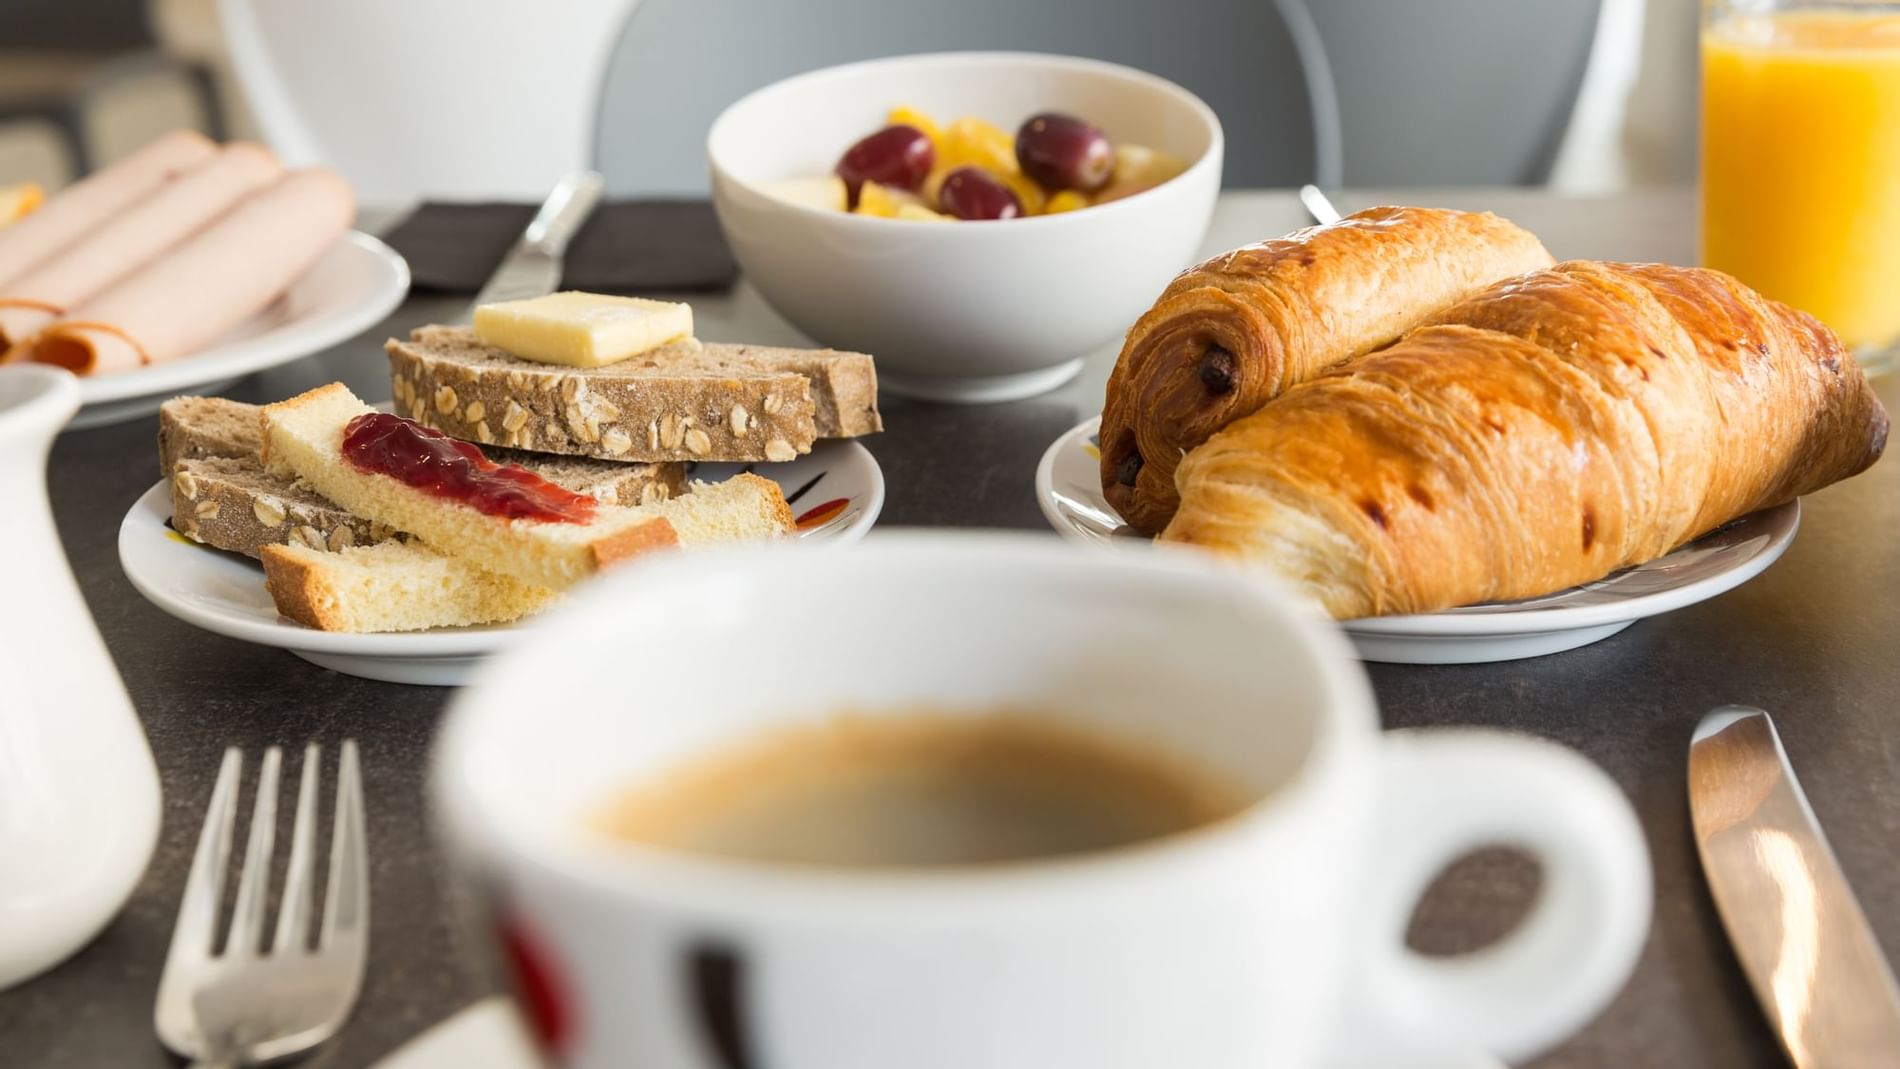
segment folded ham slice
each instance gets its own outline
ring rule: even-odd
[[[84,237],[0,287],[0,352],[27,338],[74,307],[97,294],[212,222],[246,197],[281,178],[284,170],[274,155],[258,144],[238,143],[227,146],[203,162],[107,220]]]
[[[8,352],[3,361],[23,359],[56,364],[82,374],[119,372],[191,354],[270,304],[346,230],[354,214],[354,197],[348,184],[334,172],[320,168],[294,172],[247,199],[209,225]]]
[[[181,130],[162,136],[136,152],[61,191],[33,213],[0,231],[0,288],[106,222],[116,214],[214,155],[218,146],[200,134]]]

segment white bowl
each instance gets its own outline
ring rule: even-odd
[[[1084,356],[1121,335],[1197,252],[1219,191],[1224,141],[1218,118],[1204,102],[1174,83],[1127,67],[1074,57],[1022,53],[976,52],[905,56],[845,65],[801,75],[753,92],[723,111],[707,139],[714,201],[724,230],[744,273],[781,315],[822,344],[872,353],[883,385],[894,392],[945,401],[990,402],[1030,396],[1057,387],[1079,371]],[[905,103],[946,121],[961,115],[980,115],[1009,131],[1040,110],[1064,111],[1097,123],[1116,141],[1137,143],[1193,161],[1185,173],[1153,189],[1106,205],[1063,214],[1005,221],[941,223],[865,217],[800,205],[762,192],[760,184],[829,173],[846,147],[885,124],[886,111]]]

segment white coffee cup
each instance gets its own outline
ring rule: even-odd
[[[1178,552],[1086,554],[1048,537],[899,533],[845,549],[793,546],[712,552],[628,568],[556,611],[456,698],[436,758],[433,789],[446,836],[509,948],[525,1006],[555,1063],[584,1069],[1050,1069],[1410,1067],[1442,1063],[1423,1052],[1481,1049],[1515,1061],[1551,1047],[1596,1014],[1628,977],[1648,927],[1651,889],[1647,852],[1629,805],[1603,773],[1569,750],[1528,737],[1454,728],[1381,734],[1367,681],[1336,630],[1284,593]],[[695,756],[844,709],[901,716],[918,709],[1036,709],[1126,737],[1154,740],[1243,784],[1258,801],[1231,819],[1115,851],[1001,866],[901,871],[801,868],[691,856],[606,838],[587,824],[615,796]],[[1418,896],[1442,866],[1475,846],[1519,845],[1543,863],[1542,891],[1525,922],[1496,945],[1456,959],[1428,959],[1405,948],[1404,933]]]

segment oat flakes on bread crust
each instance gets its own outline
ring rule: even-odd
[[[210,457],[180,461],[168,481],[172,504],[172,527],[188,538],[210,547],[258,558],[263,547],[276,544],[304,545],[319,550],[367,545],[402,536],[391,529],[347,512],[294,480],[271,475],[255,457]]]
[[[261,445],[258,417],[261,410],[258,406],[216,397],[181,396],[169,399],[161,405],[158,443],[161,475],[169,478],[181,461],[203,458],[257,456]]]
[[[787,461],[809,451],[816,438],[856,436],[880,431],[874,366],[867,355],[829,350],[801,350],[683,340],[620,363],[594,368],[560,367],[521,360],[479,341],[468,328],[429,326],[416,329],[409,340],[387,342],[397,412],[464,440],[612,460]]]

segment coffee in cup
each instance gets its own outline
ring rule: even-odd
[[[803,865],[887,868],[975,865],[1027,861],[1116,849],[1185,832],[1238,813],[1252,801],[1246,791],[1180,753],[1075,725],[1080,719],[1006,710],[967,711],[912,710],[870,715],[848,712],[768,732],[640,783],[606,806],[595,825],[608,835],[653,846],[738,860]]]

